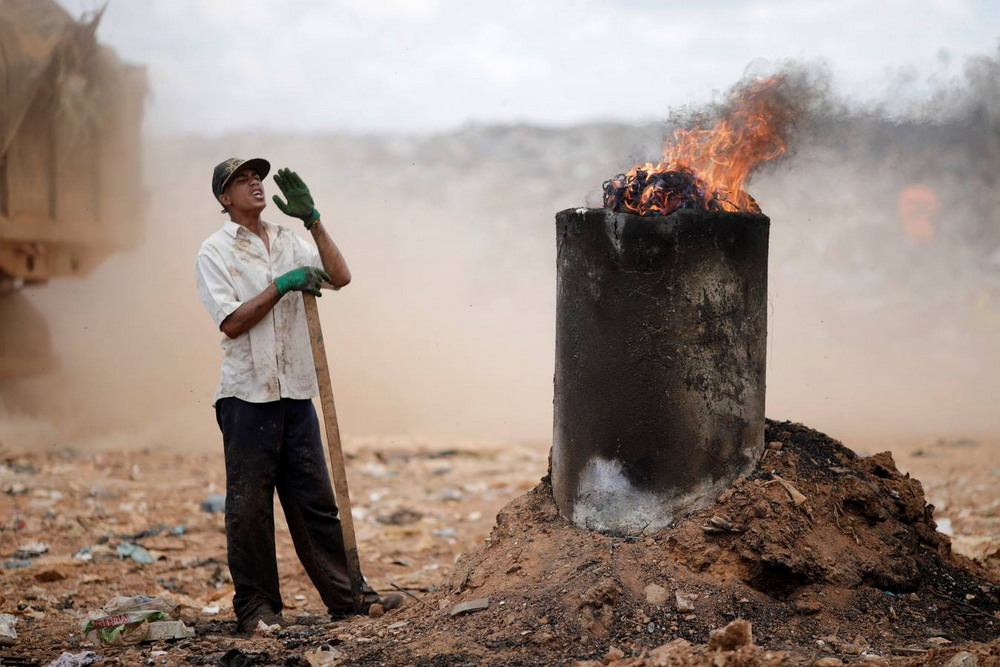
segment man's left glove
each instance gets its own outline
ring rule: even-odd
[[[277,206],[284,214],[301,219],[304,223],[307,230],[311,228],[321,216],[314,206],[314,202],[308,188],[298,175],[287,168],[277,170],[273,178],[287,200],[287,203],[281,200],[278,195],[273,195],[273,200]]]
[[[284,296],[288,291],[299,291],[308,292],[318,297],[322,296],[321,289],[323,282],[331,282],[330,276],[323,270],[310,266],[303,266],[287,272],[277,277],[274,282],[280,296]]]

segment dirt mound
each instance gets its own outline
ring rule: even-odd
[[[863,458],[826,436],[797,424],[767,422],[767,448],[756,470],[719,495],[713,504],[657,534],[638,538],[613,538],[575,528],[556,511],[548,478],[501,510],[485,548],[462,557],[442,590],[394,616],[393,641],[377,642],[353,659],[363,662],[458,664],[566,663],[575,659],[634,664],[809,664],[818,657],[879,656],[893,662],[920,663],[941,661],[963,649],[988,661],[1000,656],[1000,582],[981,567],[951,552],[949,538],[938,532],[918,481],[899,472],[889,452]]]

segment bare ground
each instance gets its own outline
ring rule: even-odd
[[[557,514],[545,481],[547,446],[415,439],[355,439],[348,441],[350,479],[363,568],[375,588],[387,592],[403,588],[412,593],[407,606],[380,617],[331,622],[296,559],[284,524],[279,521],[279,562],[289,628],[244,639],[234,637],[222,515],[198,507],[210,494],[224,491],[221,452],[191,453],[109,451],[9,453],[0,469],[0,555],[4,560],[1,611],[17,616],[18,644],[0,648],[0,664],[46,665],[63,653],[97,652],[106,665],[164,664],[256,665],[361,664],[561,664],[598,660],[625,665],[834,664],[859,661],[894,664],[943,664],[975,657],[980,665],[999,662],[997,443],[971,440],[853,442],[853,449],[875,451],[888,444],[894,453],[862,458],[821,434],[791,423],[770,423],[767,438],[772,443],[756,473],[740,480],[711,506],[659,534],[639,539],[615,539],[573,528]],[[81,619],[116,595],[170,595],[197,636],[123,647],[92,646],[80,634]],[[933,518],[950,523],[956,549],[979,558],[983,566],[952,554],[950,539],[936,530],[925,498],[938,507]],[[145,565],[116,552],[122,543],[142,544],[157,560]],[[456,604],[478,600],[485,609],[451,616]],[[753,639],[739,623],[710,641],[710,634],[739,619],[750,621]],[[24,556],[34,542],[48,546],[41,556]],[[88,547],[91,561],[73,556]]]

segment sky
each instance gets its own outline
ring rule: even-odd
[[[471,124],[514,124],[562,125],[601,121],[645,122],[664,119],[673,107],[707,102],[750,71],[766,70],[789,60],[827,69],[834,91],[856,101],[906,104],[958,75],[968,56],[996,54],[1000,35],[1000,4],[992,0],[730,0],[679,3],[666,0],[570,0],[487,2],[448,0],[110,0],[98,36],[128,61],[146,66],[152,91],[145,128],[152,135],[190,134],[214,136],[240,132],[443,132]],[[57,0],[75,18],[100,6],[105,0]]]

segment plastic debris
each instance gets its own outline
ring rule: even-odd
[[[220,513],[225,511],[225,494],[212,494],[202,501],[199,508],[203,511],[211,513]]]
[[[97,663],[103,659],[101,655],[92,651],[85,651],[75,654],[64,652],[57,658],[50,663],[48,667],[87,667]]]
[[[28,559],[40,556],[48,552],[50,547],[47,543],[39,542],[33,542],[20,546],[12,555],[12,559]]]
[[[125,558],[130,558],[139,563],[147,564],[155,562],[156,559],[142,546],[130,542],[126,542],[117,546],[116,550],[120,557]]]
[[[178,606],[166,597],[133,596],[135,597],[116,597],[105,604],[101,611],[88,613],[81,629],[88,640],[109,645],[130,645],[145,641],[152,641],[170,638],[181,638],[194,636],[194,631],[178,620],[177,615]]]
[[[185,625],[182,621],[176,620],[170,620],[166,621],[157,621],[149,622],[147,635],[144,641],[157,641],[169,639],[174,639],[189,638],[195,635],[194,629]]]
[[[333,647],[328,644],[322,644],[316,650],[308,651],[303,656],[310,667],[323,667],[337,664],[343,659],[343,654]]]
[[[16,616],[9,614],[0,614],[0,646],[11,646],[16,644],[18,640],[15,627],[19,619]]]

